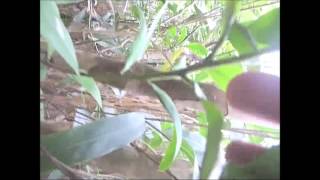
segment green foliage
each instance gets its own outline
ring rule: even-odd
[[[221,130],[223,125],[223,117],[221,113],[215,105],[209,101],[203,101],[202,103],[205,110],[208,123],[208,131],[206,148],[204,157],[201,168],[200,175],[200,179],[208,179],[211,172],[216,162],[218,156],[220,143],[222,136]]]
[[[185,26],[183,26],[179,28],[179,33],[178,38],[177,42],[178,40],[178,43],[180,43],[187,37],[188,33],[188,28]]]
[[[159,99],[166,110],[174,121],[174,134],[168,148],[167,149],[163,158],[160,163],[160,170],[163,171],[167,170],[171,166],[178,154],[180,150],[182,142],[182,127],[181,122],[178,111],[177,110],[172,100],[168,94],[164,91],[154,84],[149,82],[153,89],[156,93]]]
[[[61,20],[58,8],[54,1],[40,1],[40,32],[43,37],[48,41],[49,46],[50,46],[56,50],[66,61],[74,71],[78,76],[79,74],[79,65],[76,56],[74,47],[71,39],[69,34]]]
[[[193,42],[194,43],[190,43],[188,46],[188,48],[192,53],[201,58],[205,58],[207,56],[208,52],[207,48],[203,46],[203,45],[199,43]]]
[[[255,40],[250,33],[247,28],[237,23],[235,23],[232,28],[232,30],[229,36],[229,40],[233,43],[232,44],[240,54],[245,54],[254,52],[257,48]]]
[[[195,158],[195,153],[192,147],[186,140],[183,140],[182,143],[181,148],[181,152],[185,154],[189,161],[189,162],[193,164],[194,161],[196,157]]]
[[[228,65],[220,66],[219,67],[209,70],[208,69],[208,74],[217,86],[219,88],[224,91],[226,91],[227,88],[230,81],[235,77],[240,74],[244,72],[243,68],[242,68],[241,64],[232,64]]]
[[[254,41],[257,45],[258,49],[268,48],[272,48],[276,49],[279,48],[280,34],[280,29],[279,8],[276,8],[258,18],[258,19],[248,23],[245,25],[237,25],[237,24],[233,26],[229,36],[229,39],[232,44],[239,53],[240,54],[245,54],[251,52],[255,50],[252,45]]]
[[[136,6],[133,6],[132,10],[134,15],[135,14],[139,17],[140,25],[140,30],[137,39],[133,42],[131,50],[127,59],[124,67],[121,71],[121,75],[122,74],[129,70],[132,65],[143,57],[143,55],[148,46],[149,42],[150,39],[155,30],[160,19],[162,15],[165,11],[164,11],[167,6],[167,0],[155,17],[149,29],[149,31],[147,31],[147,27],[145,18],[143,13],[141,9]]]
[[[249,141],[254,144],[262,144],[260,143],[264,141],[264,138],[259,136],[251,135],[249,137]]]
[[[103,108],[102,103],[102,101],[100,91],[95,82],[93,78],[85,76],[72,76],[72,78],[78,82],[82,87],[84,87],[87,92],[91,94],[91,95],[95,100],[101,109]]]
[[[172,12],[174,14],[178,13],[177,12],[178,5],[175,3],[170,3],[169,2],[168,7]]]
[[[198,82],[214,82],[215,85],[220,89],[224,91],[226,91],[227,88],[230,81],[231,80],[238,75],[244,72],[243,68],[241,64],[228,64],[230,65],[225,65],[213,68],[208,69],[204,69],[198,72],[195,76],[195,81]]]
[[[169,130],[167,129],[173,128],[173,124],[168,122],[161,122],[161,130],[164,131]]]
[[[64,163],[70,165],[78,162],[90,160],[102,156],[122,147],[133,141],[141,136],[145,129],[145,123],[144,114],[138,113],[127,113],[129,114],[124,114],[110,118],[103,118],[94,122],[64,132],[47,135],[41,137],[41,145],[45,146],[52,155]],[[47,158],[41,156],[41,172],[46,172],[53,169],[54,167]]]
[[[221,177],[221,179],[262,179],[260,178],[267,179],[279,179],[280,177],[280,146],[274,146],[266,151],[265,153],[258,157],[252,162],[244,166],[239,166],[232,164],[227,164],[223,171],[223,173]]]
[[[205,112],[200,112],[198,113],[197,114],[197,119],[200,124],[208,125],[206,124],[208,124],[207,119]],[[199,133],[204,137],[206,138],[207,136],[208,129],[204,127],[200,127],[199,129]]]
[[[121,72],[122,74],[128,70],[129,70],[132,65],[137,61],[142,58],[144,53],[147,48],[148,44],[148,39],[146,39],[147,33],[147,27],[145,17],[142,11],[139,7],[135,6],[133,6],[132,9],[133,14],[139,18],[140,25],[139,32],[139,33],[132,45],[131,50],[127,58],[126,63],[124,67]]]
[[[152,132],[153,138],[148,142],[149,144],[152,148],[156,148],[160,146],[161,145],[163,141],[160,135],[155,131]]]
[[[158,26],[158,35],[163,35],[160,40],[160,46],[168,47],[172,50],[170,60],[174,66],[169,68],[167,63],[164,71],[176,70],[186,67],[186,56],[182,55],[186,46],[194,55],[200,58],[207,57],[210,49],[204,45],[222,36],[223,40],[215,56],[215,60],[227,57],[235,57],[236,52],[240,55],[270,47],[279,49],[279,8],[272,10],[261,16],[262,10],[246,12],[240,10],[240,1],[213,1],[197,2],[188,11],[180,12],[193,1],[189,0],[184,2],[158,1],[155,12],[142,11],[149,4],[144,1],[138,1],[139,7],[134,6],[131,13],[139,20],[140,26],[138,35],[132,45],[121,73],[128,71],[132,65],[141,59],[148,47],[151,37]],[[108,153],[138,138],[144,132],[144,119],[140,113],[131,113],[111,118],[105,119],[65,132],[42,137],[41,144],[45,145],[52,154],[65,163],[71,164],[92,159]],[[198,162],[202,164],[200,179],[207,179],[217,159],[218,150],[221,143],[227,143],[228,139],[222,139],[223,117],[214,104],[208,101],[202,102],[206,112],[197,114],[197,119],[200,124],[207,124],[208,128],[200,127],[199,134],[207,139],[203,161],[198,161],[200,156],[198,150],[183,133],[180,117],[172,100],[166,93],[154,84],[150,83],[166,110],[172,118],[174,123],[161,122],[161,131],[170,132],[170,141],[159,167],[161,171],[167,170],[182,153],[194,166],[194,178],[198,178]],[[41,0],[41,34],[48,42],[48,54],[49,58],[55,50],[61,55],[78,76],[72,76],[76,82],[86,89],[96,101],[100,108],[102,108],[101,94],[95,82],[91,77],[79,76],[79,67],[72,42],[70,36],[62,22],[56,4],[74,3],[79,0],[66,1],[62,0],[47,1]],[[223,178],[255,178],[260,176],[273,177],[278,173],[279,167],[275,166],[265,171],[261,171],[261,168],[269,168],[278,160],[273,158],[278,155],[273,151],[250,165],[241,168],[228,164],[223,174]],[[171,16],[183,13],[179,17],[192,13],[191,19],[195,17],[201,17],[202,13],[224,5],[222,22],[215,27],[211,26],[203,21],[195,26],[187,24],[173,25],[164,30],[160,19],[164,13],[167,5]],[[243,72],[241,64],[232,64],[201,70],[193,74],[194,82],[214,82],[217,87],[225,91],[231,79]],[[145,142],[152,148],[160,148],[167,144],[160,133],[153,130],[151,139]],[[54,168],[45,158],[41,158],[41,170],[46,171]],[[265,139],[257,136],[248,136],[252,143],[260,143]],[[46,67],[41,63],[40,75],[42,81],[45,77]],[[205,98],[201,92],[201,88],[195,83],[195,93],[200,97]],[[250,129],[261,131],[266,131],[265,127],[256,127],[249,125]],[[153,19],[149,29],[146,24],[148,19]],[[238,16],[239,23],[233,23]],[[265,163],[268,158],[273,160]],[[191,32],[197,26],[197,31]]]

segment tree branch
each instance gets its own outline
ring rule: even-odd
[[[270,52],[274,49],[265,49],[267,50],[263,50],[257,53],[251,53],[237,57],[227,58],[219,60],[214,61],[210,61],[209,56],[206,58],[200,63],[190,66],[186,68],[174,71],[166,72],[161,72],[146,74],[142,76],[136,76],[135,78],[143,80],[146,79],[157,78],[161,77],[176,76],[183,76],[188,73],[196,71],[202,69],[207,68],[211,68],[223,65],[242,62],[250,59],[251,58],[258,56],[264,53]]]

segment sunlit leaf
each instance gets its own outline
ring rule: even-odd
[[[215,105],[209,101],[204,101],[202,102],[204,109],[205,109],[208,122],[208,133],[207,140],[206,149],[200,172],[200,179],[208,179],[212,169],[214,166],[218,157],[220,143],[222,136],[221,130],[223,125],[223,117],[221,113]]]
[[[249,141],[254,144],[259,144],[265,139],[263,137],[252,135],[249,136]]]
[[[75,163],[90,160],[102,156],[125,146],[131,142],[142,136],[145,129],[145,115],[142,113],[130,113],[112,117],[104,118],[82,126],[64,132],[47,135],[41,137],[41,145],[45,146],[50,153],[65,164],[71,165]],[[41,156],[41,172],[46,172],[53,169],[54,167],[47,158]]]
[[[207,56],[208,52],[207,48],[202,45],[203,44],[197,43],[193,42],[195,43],[190,43],[188,46],[189,49],[192,53],[201,58],[205,58]]]
[[[84,87],[87,92],[91,94],[91,95],[95,100],[98,104],[101,109],[102,107],[102,101],[100,91],[95,81],[92,77],[82,76],[71,76],[83,87]]]
[[[173,27],[168,28],[166,35],[167,36],[170,38],[175,38],[177,34],[177,30],[175,26],[171,26]]]
[[[153,131],[152,133],[153,137],[149,142],[149,144],[152,148],[156,148],[160,146],[162,142],[162,140],[161,136],[157,133],[155,132],[157,131]]]
[[[180,150],[182,142],[182,127],[181,122],[178,111],[177,110],[172,100],[168,94],[153,83],[148,83],[150,84],[157,95],[162,104],[173,120],[174,122],[174,129],[173,134],[174,134],[168,147],[163,158],[160,163],[160,167],[159,167],[161,171],[164,171],[171,167],[172,164],[176,158]]]
[[[179,43],[185,39],[186,38],[188,34],[188,30],[186,26],[182,26],[179,30],[178,41]]]
[[[77,75],[79,75],[79,65],[76,56],[74,47],[71,39],[69,34],[61,20],[58,8],[54,1],[40,1],[40,32],[41,34],[48,42],[65,60],[70,67],[74,70]]]
[[[232,28],[229,37],[230,41],[235,48],[240,54],[244,54],[253,51],[252,45],[252,41],[256,42],[258,46],[257,47],[258,49],[269,48],[275,48],[275,49],[279,48],[280,36],[280,27],[279,8],[276,8],[263,15],[256,20],[240,25],[235,24]]]
[[[168,122],[161,122],[161,130],[164,131],[169,130],[167,129],[173,128],[173,124]]]
[[[244,72],[243,67],[242,68],[241,64],[231,64],[229,65],[225,65],[210,69],[211,70],[207,70],[208,74],[212,80],[216,85],[218,88],[224,91],[226,91],[227,88],[230,81],[235,77],[240,74]]]

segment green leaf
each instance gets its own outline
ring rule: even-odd
[[[134,63],[142,58],[144,53],[147,48],[148,44],[148,39],[146,38],[147,34],[147,28],[146,21],[144,15],[142,11],[139,7],[133,5],[132,10],[134,13],[134,15],[139,17],[140,27],[139,33],[132,45],[131,50],[128,57],[127,58],[126,63],[124,67],[121,71],[121,74],[125,73],[126,71],[130,69],[130,68]]]
[[[240,25],[234,25],[231,30],[229,37],[230,41],[234,47],[239,53],[239,54],[243,54],[251,52],[254,50],[252,46],[252,41],[256,42],[258,46],[257,49],[270,48],[279,49],[280,35],[280,27],[279,8],[276,8],[261,16],[257,20],[247,23]]]
[[[181,148],[181,152],[186,155],[186,156],[191,163],[194,163],[195,157],[195,153],[193,149],[190,145],[186,140],[183,140],[182,143]]]
[[[190,43],[188,46],[188,48],[192,53],[201,58],[205,58],[207,56],[208,52],[207,48],[202,45],[203,44],[197,43]]]
[[[177,34],[177,30],[175,26],[171,26],[173,27],[168,28],[166,35],[168,38],[175,38]]]
[[[41,82],[43,80],[45,80],[47,72],[47,70],[46,66],[41,63],[40,64],[40,78]]]
[[[275,8],[277,9],[272,10],[261,17],[248,26],[249,30],[258,43],[267,45],[273,48],[279,48],[280,43],[280,12],[279,8]]]
[[[280,179],[280,146],[274,146],[266,151],[265,153],[260,156],[259,156],[252,162],[244,166],[238,166],[234,164],[228,163],[225,167],[222,174],[221,178],[224,179],[276,179]]]
[[[250,135],[249,138],[250,142],[254,144],[261,144],[261,143],[264,139],[265,138],[253,135]]]
[[[72,78],[73,78],[83,87],[84,87],[87,92],[91,94],[91,95],[95,100],[101,109],[103,108],[102,105],[102,101],[100,91],[96,84],[95,80],[91,77],[83,76],[74,76],[73,74]]]
[[[280,133],[279,129],[276,129],[272,128],[259,125],[247,123],[245,124],[247,129],[251,129],[260,131],[264,131],[272,133]]]
[[[187,36],[188,32],[188,28],[185,26],[184,26],[180,28],[178,38],[178,43],[182,43],[180,42],[183,41]]]
[[[153,131],[152,134],[153,134],[153,138],[148,142],[149,144],[152,148],[156,148],[160,146],[162,142],[162,139],[160,135],[155,131]]]
[[[161,130],[164,131],[169,130],[167,129],[173,128],[173,124],[168,122],[161,122]]]
[[[58,8],[54,1],[41,1],[40,4],[40,30],[41,34],[48,42],[65,60],[69,66],[73,69],[76,74],[79,75],[79,65],[76,56],[74,47],[71,39],[69,34],[62,21],[61,20]]]
[[[149,42],[150,39],[162,15],[165,11],[164,11],[167,6],[168,2],[167,0],[155,17],[152,23],[148,32],[147,31],[147,27],[145,18],[143,13],[141,9],[136,6],[133,6],[133,12],[138,15],[140,23],[140,31],[137,38],[136,39],[133,43],[128,57],[127,58],[124,68],[121,70],[121,74],[123,74],[130,69],[132,65],[143,57],[144,53],[148,46]]]
[[[201,112],[197,113],[197,119],[200,124],[208,125],[206,124],[208,124],[207,120],[206,115],[204,112]],[[207,131],[208,129],[204,127],[200,127],[199,129],[199,133],[204,137],[206,138],[207,136]]]
[[[244,54],[251,53],[255,51],[256,51],[256,43],[254,39],[252,39],[252,36],[248,30],[248,29],[241,25],[237,23],[236,22],[233,26],[231,31],[229,35],[229,39],[232,43],[233,47],[237,50],[239,54]],[[252,42],[253,41],[255,42]]]
[[[173,134],[174,134],[168,148],[167,149],[163,158],[160,163],[160,171],[164,171],[171,167],[171,166],[178,154],[179,153],[182,142],[182,127],[181,122],[178,111],[177,110],[172,100],[168,94],[164,91],[154,84],[149,82],[149,83],[157,95],[162,104],[173,120],[174,122],[174,130]]]
[[[230,81],[235,77],[240,74],[244,72],[243,68],[242,68],[241,64],[228,64],[230,65],[225,65],[214,68],[212,68],[208,70],[206,70],[214,83],[216,84],[218,88],[224,91],[226,91],[227,88]]]
[[[206,149],[200,172],[200,179],[208,179],[212,169],[214,166],[216,162],[218,155],[219,151],[219,147],[222,136],[221,130],[223,125],[223,117],[221,113],[215,105],[209,101],[202,101],[203,106],[206,112],[206,114],[208,122],[208,133],[207,140]]]
[[[280,134],[279,129],[275,129],[268,127],[261,126],[259,125],[246,123],[246,129],[255,130],[263,132],[270,133],[270,135],[274,136],[275,137],[279,137]],[[254,143],[255,144],[259,144],[265,139],[262,137],[252,135],[250,136],[249,137],[250,142]]]
[[[131,142],[142,136],[145,130],[145,113],[129,113],[113,117],[103,118],[92,123],[80,126],[81,127],[74,128],[65,132],[57,133],[41,137],[41,145],[45,146],[50,153],[65,164],[71,165],[75,163],[95,159],[125,146]],[[50,170],[54,169],[54,167],[47,158],[41,156],[41,172],[45,173]]]

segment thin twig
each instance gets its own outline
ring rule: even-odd
[[[210,57],[209,56],[202,61],[200,62],[202,63],[195,64],[186,68],[178,70],[167,72],[160,72],[147,74],[140,76],[135,76],[134,78],[143,80],[148,79],[161,77],[176,76],[182,76],[188,73],[199,70],[205,68],[210,68],[229,64],[242,62],[250,59],[251,58],[258,56],[264,53],[270,52],[274,49],[266,49],[256,53],[251,53],[237,57],[226,58],[216,61],[218,60],[214,61],[209,60]]]
[[[153,125],[149,122],[146,121],[146,123],[159,133],[169,141],[171,141],[171,139],[159,129]]]

